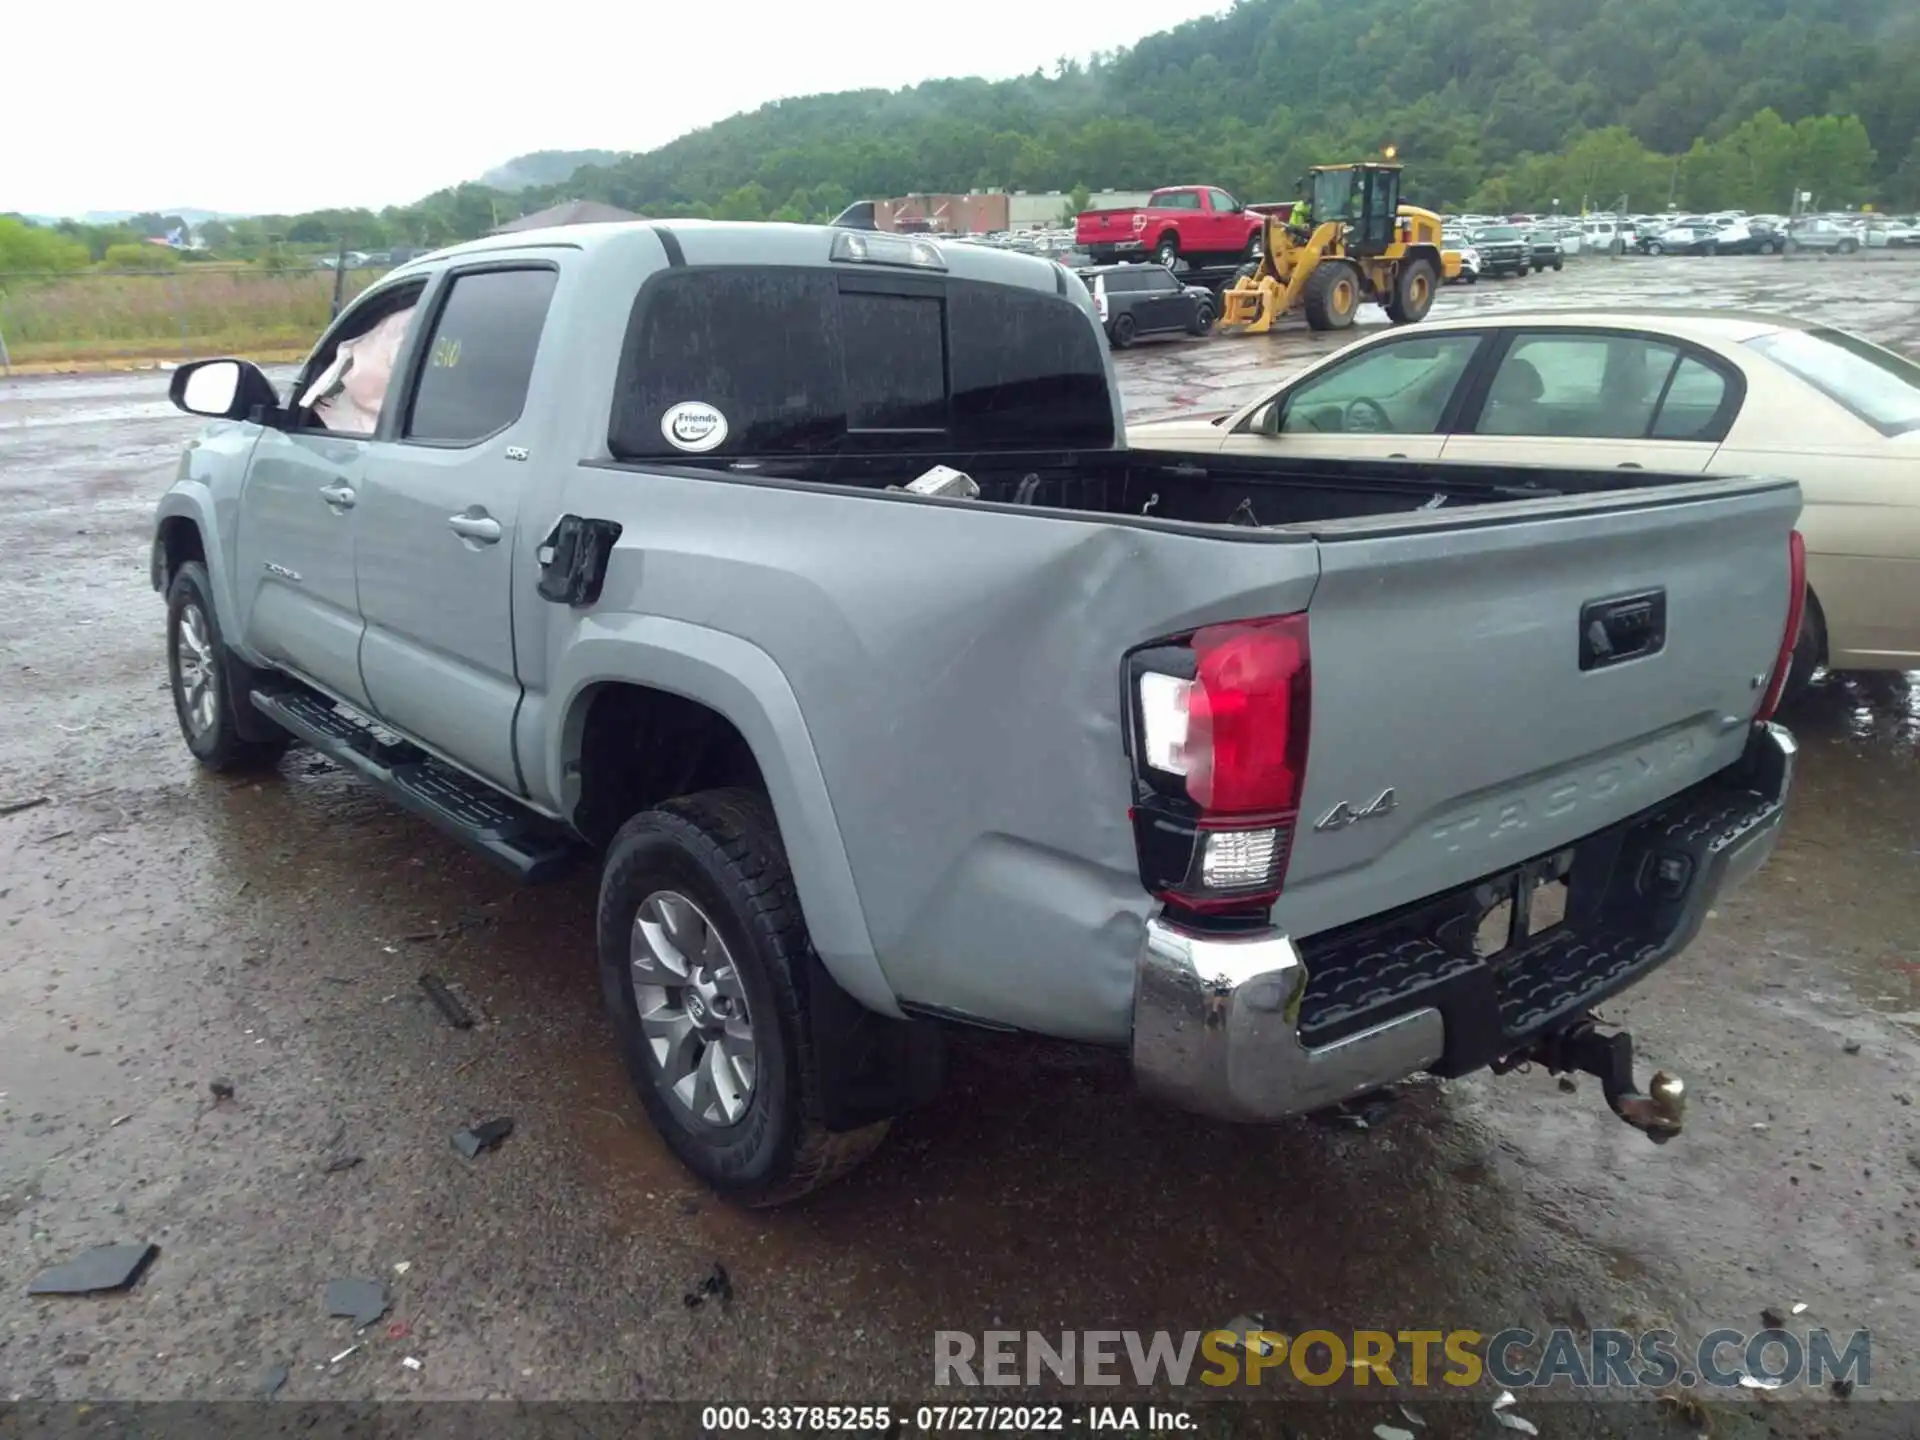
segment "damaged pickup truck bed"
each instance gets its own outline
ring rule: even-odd
[[[792,1198],[844,1171],[939,1080],[943,1028],[965,1022],[1128,1048],[1143,1088],[1207,1115],[1259,1121],[1325,1106],[1423,1070],[1448,1075],[1528,1060],[1600,1073],[1614,1109],[1658,1139],[1679,1128],[1678,1084],[1636,1085],[1628,1037],[1596,1030],[1589,1010],[1686,946],[1716,894],[1763,863],[1780,823],[1794,745],[1771,721],[1802,588],[1797,487],[1778,481],[1129,452],[1101,331],[1084,288],[1042,259],[820,228],[669,223],[579,227],[477,242],[409,264],[378,282],[324,335],[288,398],[237,360],[182,367],[173,397],[212,419],[159,506],[153,581],[166,596],[174,702],[189,748],[215,769],[269,763],[298,738],[518,873],[537,879],[584,852],[602,856],[597,961],[613,1029],[643,1105],[680,1158],[716,1188],[753,1204]],[[338,434],[301,403],[338,380],[341,345],[410,310],[371,434]],[[938,465],[972,478],[914,484]]]

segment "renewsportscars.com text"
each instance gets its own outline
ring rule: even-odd
[[[1270,1331],[1227,1331],[935,1332],[934,1383],[939,1386],[1030,1386],[1050,1382],[1073,1386],[1252,1385],[1470,1387],[1487,1380],[1512,1390],[1565,1383],[1575,1388],[1654,1388],[1670,1385],[1775,1389],[1790,1385],[1823,1386],[1837,1380],[1863,1387],[1871,1384],[1871,1334],[1859,1330],[1838,1338],[1826,1330],[1715,1330],[1687,1349],[1674,1331],[1554,1330],[1542,1334],[1515,1328],[1488,1334],[1471,1330],[1307,1331],[1293,1337]]]

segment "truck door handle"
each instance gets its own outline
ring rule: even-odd
[[[485,544],[492,544],[498,542],[502,534],[500,522],[484,513],[463,512],[449,517],[448,527],[463,538]]]
[[[337,509],[343,510],[352,508],[356,502],[356,492],[348,485],[336,482],[322,487],[319,493],[328,505]]]

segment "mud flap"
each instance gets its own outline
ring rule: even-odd
[[[945,1071],[944,1033],[936,1023],[923,1020],[893,1020],[861,1006],[835,982],[817,956],[810,955],[806,967],[808,1013],[814,1062],[822,1091],[822,1123],[831,1131],[850,1131],[900,1114],[932,1100],[943,1083]]]

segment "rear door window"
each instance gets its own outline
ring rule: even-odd
[[[804,454],[858,451],[1111,447],[1115,429],[1100,333],[1088,313],[1057,294],[951,279],[817,269],[738,268],[668,272],[644,288],[629,322],[609,430],[610,449],[620,458]],[[675,433],[674,415],[689,407],[717,412],[721,425],[702,424],[694,440]]]
[[[1496,371],[1474,433],[1493,436],[1600,438],[1645,438],[1668,380],[1681,356],[1676,346],[1629,334],[1533,334],[1517,335]]]
[[[518,420],[525,403],[538,344],[557,279],[554,269],[487,270],[456,275],[436,317],[426,347],[405,428],[406,439],[446,444],[469,444],[501,431]]]

